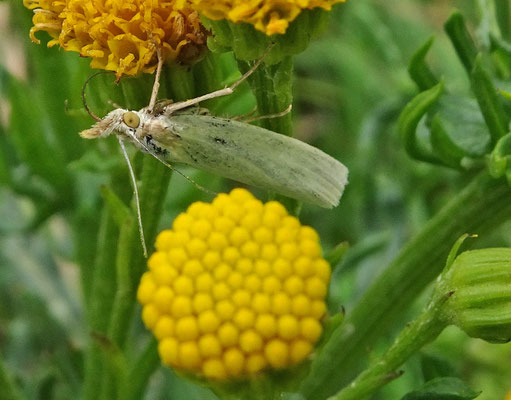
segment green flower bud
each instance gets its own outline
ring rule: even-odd
[[[445,273],[439,286],[448,293],[453,293],[443,306],[443,312],[448,321],[462,329],[471,337],[478,338],[494,343],[502,343],[511,341],[511,248],[490,248],[463,252],[457,257]]]

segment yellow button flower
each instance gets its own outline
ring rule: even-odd
[[[245,22],[251,24],[257,29],[268,35],[285,33],[290,22],[294,20],[301,11],[305,9],[311,9],[319,7],[328,10],[335,4],[346,0],[250,0],[246,1],[232,0],[219,1],[213,0],[190,0],[194,8],[207,17],[213,20],[227,19],[235,23],[240,22]]]
[[[234,189],[231,193],[218,195],[211,204],[199,202],[193,204],[174,221],[173,229],[161,232],[156,240],[156,251],[148,261],[149,268],[140,281],[137,296],[143,307],[142,319],[158,340],[160,358],[164,364],[211,379],[222,380],[239,377],[248,377],[268,368],[286,368],[301,362],[310,355],[323,330],[321,321],[326,312],[325,298],[330,276],[330,267],[322,257],[318,234],[311,228],[302,226],[296,218],[290,216],[280,203],[273,201],[263,204],[244,189]]]
[[[93,58],[90,67],[115,71],[118,78],[124,74],[135,75],[140,72],[153,72],[157,64],[156,47],[161,48],[163,57],[170,62],[188,63],[197,58],[205,47],[207,32],[201,24],[197,12],[190,8],[185,1],[143,0],[68,0],[64,1],[40,0],[24,0],[24,6],[34,10],[33,25],[30,31],[30,37],[34,42],[39,43],[34,33],[42,30],[48,32],[52,39],[48,44],[49,47],[59,45],[65,50],[78,52],[81,56]]]

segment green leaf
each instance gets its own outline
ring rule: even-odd
[[[482,64],[482,56],[478,55],[475,60],[474,65],[470,77],[471,77],[472,89],[474,93],[489,130],[493,145],[508,132],[508,126],[509,120],[504,111],[497,90],[492,81],[491,77]]]
[[[492,177],[497,178],[501,177],[505,174],[510,170],[511,152],[511,133],[505,136],[498,141],[493,151],[488,160],[488,165],[489,171]]]
[[[472,70],[477,51],[473,40],[465,25],[465,22],[463,17],[459,11],[454,11],[445,24],[444,28],[450,39],[463,65],[468,73]]]
[[[421,91],[427,90],[438,84],[438,79],[434,75],[425,61],[425,58],[429,51],[434,41],[434,37],[431,37],[416,51],[412,57],[408,67],[408,71],[411,77],[417,85]]]
[[[437,355],[427,354],[423,353],[420,358],[420,362],[423,376],[425,381],[429,381],[441,377],[447,377],[456,375],[456,370],[452,363],[446,359]]]
[[[436,163],[440,162],[438,157],[422,147],[420,145],[417,140],[417,126],[422,118],[437,102],[440,96],[443,92],[444,86],[442,81],[430,89],[422,92],[409,102],[404,109],[399,117],[398,124],[398,129],[401,139],[403,140],[406,151],[414,158],[424,161]]]
[[[450,138],[444,127],[441,119],[438,114],[432,119],[431,130],[431,144],[436,154],[441,158],[443,162],[452,167],[459,168],[464,155],[463,150],[458,147]]]
[[[460,379],[451,377],[444,377],[442,378],[437,378],[430,381],[425,384],[418,390],[411,392],[404,396],[401,400],[469,400],[477,398],[481,392],[476,392],[471,389]]]
[[[446,94],[439,99],[438,106],[438,110],[437,115],[442,127],[453,145],[461,150],[466,157],[479,158],[488,153],[491,149],[491,140],[488,128],[480,111],[476,101],[470,98]],[[431,129],[435,129],[433,119]]]
[[[494,0],[495,6],[495,13],[501,34],[503,38],[507,39],[511,39],[511,6],[508,0]]]

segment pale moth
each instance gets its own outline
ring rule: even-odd
[[[182,163],[247,184],[262,188],[327,208],[337,205],[347,182],[348,170],[343,164],[320,150],[301,141],[250,124],[208,115],[207,110],[193,106],[203,101],[229,94],[255,70],[263,59],[264,55],[243,76],[230,86],[190,100],[174,103],[167,100],[156,102],[160,75],[163,61],[160,56],[153,90],[149,106],[136,111],[117,108],[100,119],[91,114],[98,121],[93,127],[80,133],[80,137],[89,139],[102,138],[113,134],[117,136],[129,168],[134,187],[141,237],[146,252],[140,218],[140,211],[135,178],[124,145],[125,139],[142,151],[148,153],[173,169],[167,162]],[[278,117],[282,114],[265,117]]]

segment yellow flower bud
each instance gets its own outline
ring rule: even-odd
[[[220,194],[211,204],[200,202],[192,204],[186,212],[177,217],[171,230],[164,230],[156,240],[156,251],[148,261],[149,270],[142,277],[136,296],[143,306],[142,319],[158,340],[160,358],[164,364],[211,379],[219,380],[250,376],[269,368],[286,368],[304,361],[311,353],[323,330],[321,320],[326,312],[325,299],[330,276],[330,267],[322,257],[318,234],[311,228],[301,226],[297,218],[291,217],[280,203],[274,201],[263,204],[244,189],[236,189],[229,194]]]

